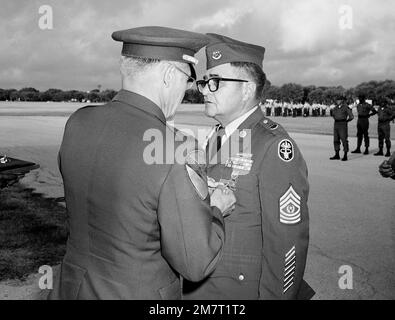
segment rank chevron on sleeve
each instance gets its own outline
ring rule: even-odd
[[[279,203],[280,211],[280,222],[286,224],[295,224],[301,221],[300,207],[301,203],[301,198],[293,188],[292,184],[285,193],[280,199]]]

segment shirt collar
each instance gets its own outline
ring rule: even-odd
[[[238,127],[252,114],[257,110],[258,106],[258,105],[234,120],[225,127],[225,135],[226,137],[222,139],[222,143],[233,134]]]
[[[166,119],[162,111],[159,106],[149,99],[139,94],[123,89],[121,89],[115,96],[112,101],[118,101],[134,107],[143,111],[157,118],[166,125]]]

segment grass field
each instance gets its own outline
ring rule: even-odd
[[[41,265],[55,265],[61,262],[64,255],[67,236],[66,211],[64,207],[58,205],[54,200],[42,198],[40,194],[33,193],[31,189],[27,189],[18,184],[0,191],[0,281],[11,279],[25,280],[31,273],[36,273]]]

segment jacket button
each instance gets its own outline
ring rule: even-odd
[[[240,274],[238,278],[240,281],[243,281],[245,278],[243,274]]]

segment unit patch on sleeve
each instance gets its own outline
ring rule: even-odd
[[[294,148],[292,142],[288,139],[284,139],[280,141],[278,145],[278,154],[281,160],[288,162],[292,161],[294,156]]]
[[[280,199],[279,201],[280,221],[282,223],[290,225],[295,224],[301,221],[301,212],[300,208],[301,202],[301,198],[293,188],[292,184]]]

